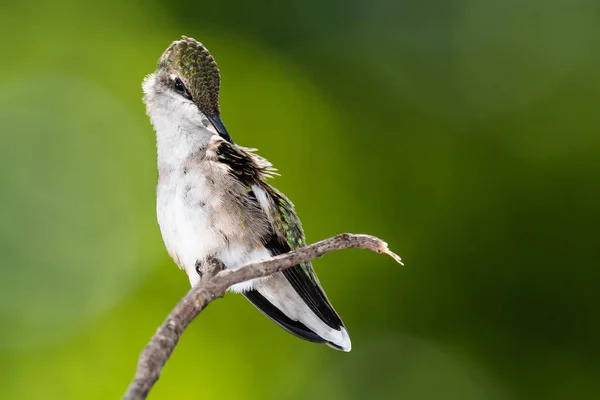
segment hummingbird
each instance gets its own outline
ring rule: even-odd
[[[157,219],[166,249],[175,263],[186,272],[192,287],[201,281],[202,264],[210,258],[217,258],[226,268],[237,269],[247,264],[291,251],[305,245],[305,238],[301,222],[291,201],[267,182],[276,172],[271,163],[256,153],[256,149],[246,148],[235,143],[222,121],[219,103],[220,73],[215,60],[204,45],[192,38],[183,36],[181,40],[172,42],[159,59],[156,71],[145,77],[142,85],[147,114],[156,133],[158,178],[157,191]],[[233,285],[229,290],[241,294],[265,315],[289,333],[307,341],[326,344],[333,348],[347,352],[351,350],[351,342],[344,324],[328,299],[310,262],[305,262],[272,275]]]

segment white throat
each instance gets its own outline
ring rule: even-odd
[[[191,155],[207,145],[211,138],[217,134],[215,129],[192,101],[183,98],[172,92],[164,90],[155,90],[156,78],[153,73],[144,80],[143,87],[145,95],[146,111],[156,132],[158,161],[159,168],[176,168],[182,165]]]
[[[157,144],[157,154],[159,167],[174,168],[183,165],[191,155],[207,145],[210,139],[214,134],[203,127],[190,127],[171,117],[162,113],[152,114],[150,111],[149,116],[156,132]]]

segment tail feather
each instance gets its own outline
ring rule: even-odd
[[[283,274],[278,273],[256,283],[252,289],[244,292],[244,296],[265,315],[291,334],[308,341],[318,343],[325,343],[336,349],[344,351],[350,351],[351,347],[350,339],[342,322],[335,313],[338,324],[332,324],[332,319],[325,317],[323,312],[316,313],[312,310],[315,304],[308,304],[302,295],[298,293],[294,287]],[[332,309],[330,305],[326,310],[330,313]]]
[[[288,332],[302,339],[316,343],[327,343],[327,341],[325,340],[298,321],[294,321],[289,318],[256,290],[252,289],[244,292],[244,296],[258,309],[266,316],[268,317]]]

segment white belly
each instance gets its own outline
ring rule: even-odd
[[[172,179],[166,184],[159,184],[157,191],[157,217],[163,239],[168,252],[177,264],[189,274],[194,270],[196,261],[204,259],[210,255],[214,255],[224,244],[224,238],[219,237],[210,220],[210,209],[200,206],[204,196],[197,198],[197,206],[192,205],[186,198],[186,182],[182,179]]]
[[[163,239],[168,252],[179,267],[185,270],[193,286],[201,279],[196,271],[196,261],[201,262],[210,256],[220,259],[227,268],[237,268],[249,262],[267,258],[271,255],[268,251],[249,238],[253,236],[251,232],[247,232],[241,218],[236,215],[238,211],[224,208],[222,194],[208,187],[205,177],[198,174],[179,175],[174,173],[172,177],[160,181],[157,190],[157,217]],[[231,290],[238,292],[252,287],[253,281],[232,286]]]

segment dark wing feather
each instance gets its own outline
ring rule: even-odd
[[[292,203],[283,195],[268,185],[262,185],[273,201],[272,214],[274,229],[265,245],[273,255],[285,253],[305,245],[304,235],[300,221],[296,214]],[[326,297],[310,262],[305,262],[282,271],[284,276],[309,307],[321,320],[334,329],[338,329],[344,325]]]
[[[271,165],[267,160],[253,153],[251,149],[244,148],[224,141],[218,143],[215,152],[218,160],[225,165],[229,166],[231,174],[248,186],[264,182],[266,178],[271,177],[275,172]]]
[[[252,191],[251,187],[255,185],[263,189],[269,197],[271,206],[269,210],[264,210],[268,215],[272,225],[272,229],[268,236],[264,238],[265,246],[273,255],[285,253],[305,245],[304,233],[300,221],[295,212],[293,204],[281,193],[269,185],[265,181],[274,171],[267,161],[246,149],[223,141],[216,150],[219,161],[229,166],[233,175],[247,185],[252,196],[256,199],[256,195]],[[328,300],[319,282],[310,262],[305,262],[283,271],[283,274],[295,290],[314,313],[324,322],[333,329],[338,329],[344,325]],[[268,312],[269,308],[274,308],[265,298],[261,299],[251,293],[247,298],[284,328],[293,333],[311,340],[311,338],[300,334],[307,327],[297,327],[287,321],[273,310]]]

